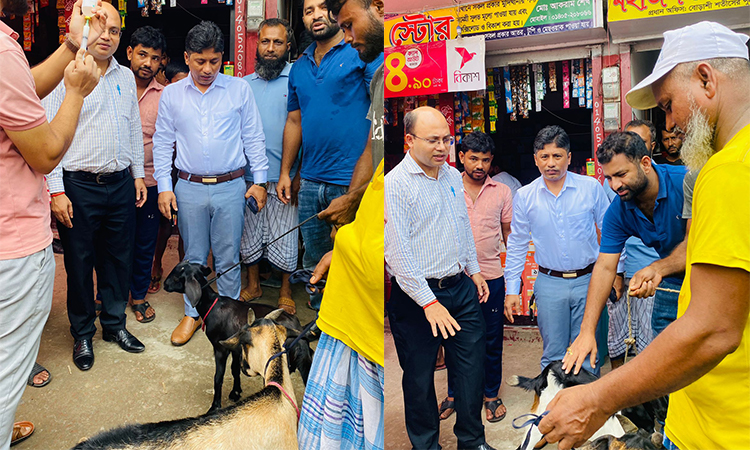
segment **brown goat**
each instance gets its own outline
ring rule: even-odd
[[[270,361],[271,357],[282,350],[282,344],[286,338],[286,328],[274,322],[283,311],[279,309],[256,321],[252,308],[248,313],[248,323],[238,333],[221,343],[231,349],[241,347],[242,359],[242,371],[249,376],[260,374],[265,378],[266,386],[260,391],[234,405],[200,417],[146,424],[129,425],[100,434],[75,446],[75,450],[105,449],[134,450],[138,449],[161,450],[235,450],[263,450],[267,449],[292,450],[298,448],[297,433],[298,412],[285,354]]]

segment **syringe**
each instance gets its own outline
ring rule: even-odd
[[[83,0],[81,8],[83,14],[85,19],[85,24],[84,24],[81,42],[81,48],[87,51],[88,38],[90,30],[90,24],[92,13],[92,9],[96,4],[96,0]]]

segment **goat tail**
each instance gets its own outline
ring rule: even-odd
[[[525,377],[516,375],[511,375],[506,381],[507,385],[515,387],[520,387],[526,390],[530,390],[533,389],[533,384],[535,379]]]

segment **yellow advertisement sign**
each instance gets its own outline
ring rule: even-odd
[[[668,16],[698,12],[727,9],[746,6],[750,6],[750,0],[609,0],[608,20],[611,22],[663,16]]]

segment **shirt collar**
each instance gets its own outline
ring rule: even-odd
[[[204,94],[209,92],[210,90],[214,89],[214,85],[218,88],[225,88],[227,81],[225,77],[229,77],[221,73],[220,73],[219,73],[212,84],[209,87]],[[200,91],[195,84],[192,74],[189,73],[186,78],[188,81],[185,85],[185,89],[187,89],[191,86],[199,92]]]
[[[426,174],[424,170],[420,167],[411,155],[410,150],[406,155],[404,159],[405,168],[407,172],[414,174],[422,174],[429,178],[433,178]],[[445,163],[441,165],[438,174],[438,178],[442,175],[449,170],[447,166],[449,164]]]
[[[149,84],[144,92],[144,95],[151,90],[155,90],[159,91],[163,90],[165,86],[164,86],[157,81],[155,76]]]
[[[108,67],[104,74],[104,76],[106,76],[112,72],[121,68],[120,64],[118,63],[116,59],[112,56],[110,58]]]
[[[289,74],[291,70],[292,65],[288,61],[282,70],[278,78],[283,77],[289,77]],[[255,72],[250,75],[250,78],[254,80],[259,79],[261,79],[257,72]],[[265,81],[275,81],[273,80],[262,80]]]
[[[18,39],[19,38],[19,34],[17,33],[11,28],[6,24],[4,22],[0,21],[0,32],[6,34],[11,37],[14,41]]]
[[[567,170],[564,183],[562,188],[558,196],[562,194],[566,189],[571,188],[576,188],[577,186],[574,177],[570,171]],[[551,193],[551,192],[547,186],[543,175],[538,178],[540,181],[539,189],[546,190]]]
[[[484,184],[483,182],[482,189],[486,186],[496,186],[500,183],[494,180],[488,175],[485,179]],[[467,176],[465,171],[461,173],[463,177]]]
[[[315,41],[307,47],[303,53],[314,60],[314,52],[317,47],[317,42]],[[332,47],[329,51],[332,51],[337,48],[342,47],[346,45],[344,37],[342,37],[340,41]]]

